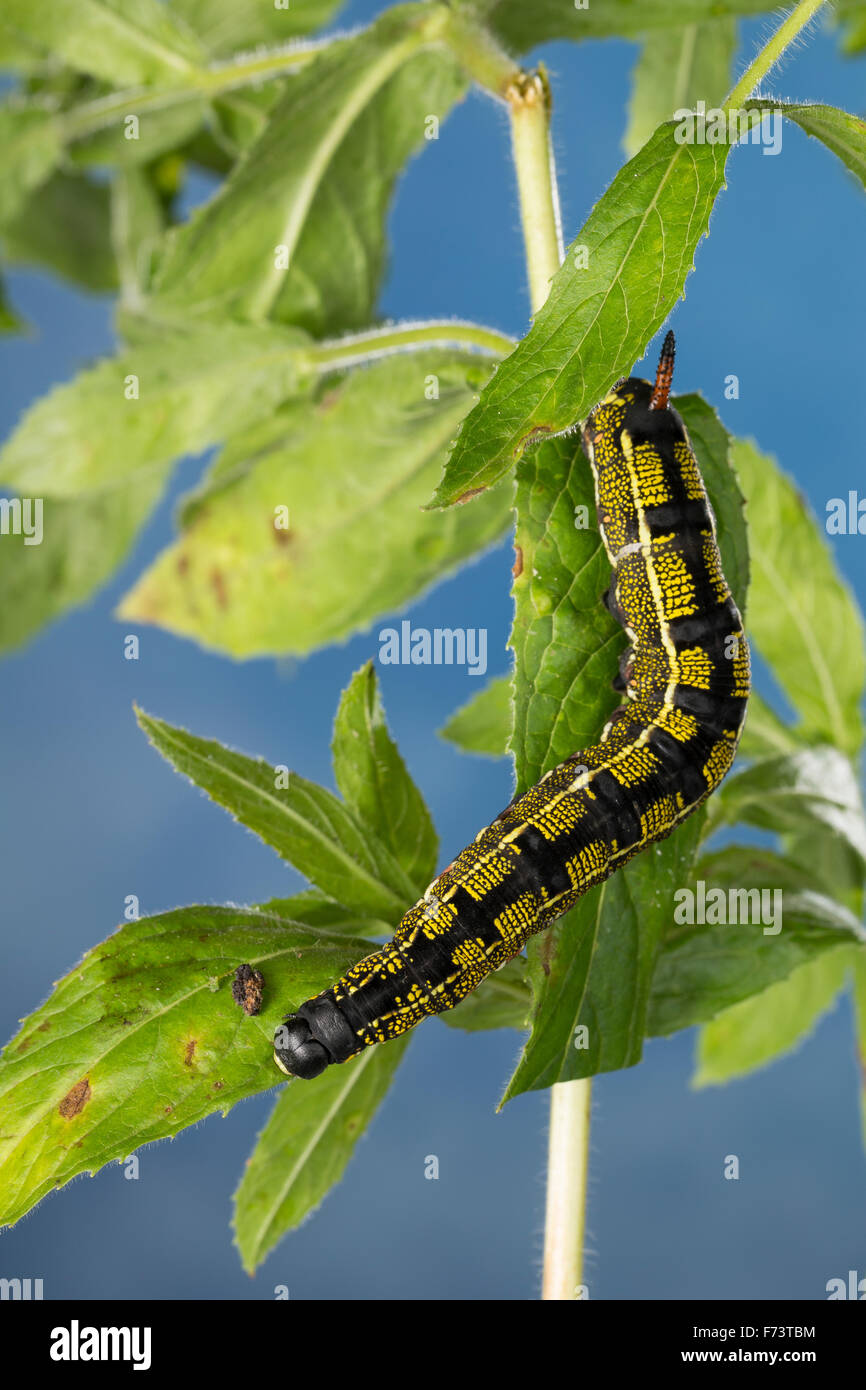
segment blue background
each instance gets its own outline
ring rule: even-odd
[[[332,785],[328,748],[333,710],[349,675],[376,651],[375,631],[298,663],[258,660],[236,665],[150,627],[141,629],[141,660],[125,662],[114,603],[172,535],[172,505],[203,467],[188,459],[122,572],[95,601],[49,628],[3,665],[0,755],[5,792],[0,824],[5,951],[0,993],[0,1034],[8,1037],[64,971],[120,921],[126,894],[139,894],[143,913],[197,901],[257,901],[293,890],[298,880],[274,855],[182,780],[145,744],[131,713],[133,699],[156,714]],[[50,1297],[269,1298],[284,1283],[293,1298],[524,1299],[537,1297],[543,1217],[547,1098],[530,1094],[493,1113],[519,1048],[513,1032],[466,1036],[433,1021],[419,1030],[394,1087],[339,1186],[303,1228],[286,1239],[252,1281],[243,1274],[229,1235],[230,1196],[273,1100],[263,1095],[140,1154],[140,1179],[128,1182],[117,1164],[52,1196],[0,1242],[0,1275],[43,1278]],[[828,1278],[866,1269],[866,1166],[860,1143],[850,1006],[845,999],[795,1054],[745,1081],[699,1093],[689,1089],[695,1035],[649,1043],[641,1066],[596,1080],[593,1104],[588,1277],[592,1298],[822,1298]],[[672,317],[680,347],[677,389],[703,391],[735,434],[750,435],[781,459],[823,518],[827,499],[863,485],[862,326],[866,319],[866,206],[862,190],[824,147],[787,125],[780,155],[737,149],[686,295]],[[520,336],[529,312],[505,113],[487,99],[473,94],[404,176],[390,221],[393,248],[382,311],[393,318],[460,315]],[[445,863],[511,795],[508,765],[461,757],[433,732],[479,685],[461,668],[387,667],[379,671],[391,726],[436,816]],[[541,49],[555,90],[555,135],[566,241],[571,239],[623,160],[620,142],[636,45],[612,42]],[[11,276],[13,301],[39,333],[2,345],[3,435],[28,403],[112,347],[111,306],[33,272]],[[489,628],[490,675],[506,670],[510,547],[502,546],[412,607],[415,625]],[[774,93],[862,110],[864,65],[840,59],[833,38],[822,32],[796,49],[770,87]],[[840,566],[863,598],[866,588],[866,539],[840,536],[832,541]],[[769,26],[758,20],[744,25],[739,71]],[[384,6],[357,2],[343,11],[342,22],[364,22]],[[723,1180],[724,1156],[740,1156],[740,1181]],[[740,400],[723,399],[727,374],[740,377]],[[439,1181],[423,1178],[427,1154],[440,1157]]]

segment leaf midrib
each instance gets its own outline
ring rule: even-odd
[[[347,1080],[314,1129],[307,1143],[295,1159],[278,1191],[278,1195],[266,1215],[259,1224],[252,1252],[256,1256],[263,1250],[267,1232],[310,1156],[325,1136],[326,1131],[360,1079],[374,1058],[374,1048],[370,1048],[349,1068]]]
[[[385,892],[395,905],[401,916],[407,906],[389,886],[376,877],[337,842],[331,841],[318,827],[284,804],[270,792],[248,781],[224,764],[216,764],[217,770],[244,788],[270,803],[295,826],[299,826],[314,837],[321,845],[351,870],[350,877],[359,875],[380,892]],[[202,754],[179,743],[170,726],[144,714],[145,723],[156,726],[165,740],[175,749],[180,748],[187,758],[198,764],[208,765],[208,759]],[[203,784],[192,778],[189,773],[184,773],[195,785],[206,791],[212,800],[217,801]],[[346,806],[340,805],[341,809],[354,824],[354,819]],[[350,903],[343,903],[348,911],[358,911],[358,907]],[[269,843],[259,831],[255,831],[264,842]],[[358,826],[359,838],[363,840],[363,833]]]

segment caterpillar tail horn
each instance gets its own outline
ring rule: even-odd
[[[673,376],[675,357],[675,337],[673,331],[669,330],[664,340],[661,352],[653,391],[649,405],[649,409],[666,410],[668,405]]]

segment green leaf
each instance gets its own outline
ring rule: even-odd
[[[649,34],[644,40],[640,57],[632,75],[632,90],[629,106],[628,126],[623,143],[629,158],[636,153],[658,126],[682,109],[692,109],[700,98],[711,108],[720,104],[730,88],[732,64],[737,44],[736,23],[731,17],[686,24],[682,29],[660,29]]]
[[[4,69],[16,70],[22,74],[29,76],[40,71],[44,65],[44,55],[31,43],[14,35],[4,26],[4,15],[0,11],[0,66]]]
[[[728,146],[676,144],[674,124],[663,125],[619,174],[593,210],[551,283],[550,293],[527,335],[504,361],[461,430],[432,505],[445,506],[498,480],[538,436],[565,431],[587,415],[617,377],[629,373],[681,294],[699,242],[706,231],[713,204],[723,184]],[[577,247],[587,248],[588,264],[574,258]]]
[[[555,39],[586,40],[617,36],[636,38],[658,28],[681,28],[684,24],[698,23],[726,15],[746,15],[767,12],[775,7],[766,0],[602,0],[593,0],[584,8],[578,9],[562,0],[534,0],[528,5],[525,0],[477,0],[471,7],[482,13],[495,33],[518,52],[524,52],[541,43]]]
[[[164,208],[149,170],[130,168],[117,171],[111,186],[111,240],[120,278],[121,300],[124,307],[135,313],[143,306],[150,281],[154,253],[165,227]]]
[[[18,42],[24,42],[80,71],[102,78],[114,86],[191,81],[204,54],[188,28],[174,19],[168,6],[157,0],[51,0],[51,4],[35,4],[30,0],[4,0],[2,24]]]
[[[156,312],[214,315],[220,313],[259,319],[271,314],[286,283],[287,272],[297,261],[299,278],[286,289],[291,308],[303,307],[299,317],[320,323],[332,313],[323,309],[338,276],[347,280],[346,245],[364,285],[364,303],[370,302],[370,276],[376,281],[381,263],[381,211],[394,176],[407,154],[422,139],[424,107],[415,93],[403,134],[393,134],[394,104],[385,103],[390,125],[371,209],[362,211],[367,175],[374,171],[379,155],[373,143],[383,132],[378,117],[369,118],[369,109],[380,102],[383,88],[424,43],[422,17],[413,6],[390,9],[369,30],[327,46],[314,61],[286,78],[285,93],[272,112],[263,133],[212,200],[175,233],[163,259],[156,287]],[[437,71],[450,63],[452,100],[457,91],[454,60],[439,56]],[[351,170],[348,206],[338,205],[343,192],[340,177]],[[304,282],[324,269],[326,279],[320,290]],[[358,136],[351,134],[361,120],[365,126]],[[302,237],[309,236],[301,261]]]
[[[670,917],[674,889],[688,878],[699,836],[701,812],[696,813],[667,840],[640,855],[604,883],[589,892],[543,937],[530,941],[528,977],[533,991],[532,1031],[503,1099],[531,1090],[636,1064],[641,1058],[652,980],[659,944]]]
[[[128,554],[135,537],[158,500],[165,482],[160,475],[150,474],[111,490],[81,499],[42,498],[42,539],[40,544],[27,544],[24,534],[5,534],[0,545],[0,652],[20,645],[50,620],[87,600],[115,571]],[[31,531],[35,517],[30,513]]]
[[[840,24],[846,26],[843,35],[843,50],[849,54],[857,54],[866,49],[866,13],[863,6],[863,0],[836,0],[834,7],[835,16]]]
[[[382,921],[378,922],[365,916],[348,912],[346,908],[315,889],[306,889],[287,898],[275,898],[256,905],[256,910],[299,922],[310,927],[323,927],[330,935],[341,934],[350,935],[356,938],[383,935],[389,937],[393,935],[393,923]],[[376,949],[373,941],[367,941],[367,950]]]
[[[863,622],[856,601],[838,572],[830,550],[801,494],[770,457],[761,454],[752,442],[733,441],[732,458],[747,499],[747,522],[754,535],[748,633],[803,719],[803,734],[827,738],[849,754],[857,752],[864,736],[860,708],[866,677]]]
[[[279,8],[270,0],[268,4],[259,0],[172,0],[172,12],[187,23],[197,34],[210,53],[217,56],[228,55],[261,44],[274,44],[302,37],[326,25],[340,8],[342,0],[292,0]]]
[[[274,301],[272,318],[297,324],[318,337],[367,326],[372,319],[387,260],[386,224],[395,182],[412,156],[426,147],[430,116],[443,124],[453,104],[463,96],[467,84],[453,58],[444,51],[419,53],[407,60],[352,122],[314,193],[288,269]],[[431,141],[431,159],[439,147]]]
[[[237,1101],[274,1085],[281,1078],[271,1055],[273,1033],[284,1014],[326,986],[364,952],[365,944],[244,908],[191,906],[123,925],[57,984],[49,999],[27,1019],[0,1059],[0,1223],[15,1222],[50,1190],[84,1171],[95,1172],[110,1160],[121,1160],[143,1144],[173,1135],[217,1110],[226,1113]],[[261,1014],[249,1018],[232,1000],[231,983],[236,967],[246,962],[260,969],[266,980]]]
[[[367,326],[372,318],[386,262],[386,220],[394,183],[411,156],[437,133],[431,119],[441,123],[467,85],[452,57],[442,51],[419,53],[409,58],[355,119],[322,173],[270,314],[273,319],[297,324],[318,337]],[[234,92],[215,103],[221,141],[230,152],[246,151],[266,126],[274,97],[280,94],[273,82],[259,92]],[[303,86],[293,86],[295,105],[301,98]],[[290,121],[284,109],[282,120]]]
[[[438,847],[438,838],[424,800],[410,776],[387,726],[374,666],[370,662],[354,675],[341,699],[334,728],[333,753],[335,779],[341,795],[362,825],[370,827],[402,867],[419,895],[434,876]]]
[[[819,954],[866,939],[857,918],[846,908],[815,888],[811,870],[772,852],[750,846],[734,846],[699,859],[690,882],[681,884],[697,895],[699,882],[705,885],[705,896],[718,888],[727,895],[724,916],[746,915],[739,899],[730,899],[730,892],[781,891],[781,930],[776,931],[772,919],[778,898],[761,899],[762,923],[677,923],[675,913],[683,913],[683,899],[668,899],[669,928],[662,942],[653,977],[647,1023],[648,1035],[666,1035],[711,1018],[742,1000],[761,993]],[[705,897],[704,918],[714,912],[713,903]],[[753,899],[748,915],[755,916]]]
[[[745,108],[771,112],[778,111],[803,129],[807,135],[818,140],[836,155],[862,185],[866,186],[866,122],[862,118],[835,107],[817,103],[788,103],[771,100],[750,100]]]
[[[2,238],[6,259],[13,264],[35,265],[56,273],[72,283],[94,291],[107,292],[117,288],[117,272],[112,251],[109,226],[110,189],[85,178],[58,171],[30,195],[13,218],[3,227]]]
[[[509,499],[504,491],[444,517],[422,511],[448,443],[490,366],[469,354],[428,352],[393,356],[323,386],[315,401],[288,406],[275,417],[231,442],[200,492],[184,508],[182,535],[143,576],[121,604],[121,616],[155,623],[234,656],[307,652],[366,628],[384,613],[396,611],[469,557],[492,545],[510,523]],[[275,526],[279,507],[288,508],[289,529]],[[214,584],[215,557],[219,557],[220,586]],[[433,382],[438,383],[438,399],[427,399]]]
[[[30,193],[46,180],[53,170],[62,153],[62,141],[53,107],[38,98],[27,102],[15,97],[0,107],[0,147],[3,151],[3,164],[0,173],[0,227],[5,226],[19,211]]]
[[[211,114],[207,99],[195,91],[182,89],[167,89],[163,102],[157,106],[146,91],[130,94],[112,118],[72,143],[69,149],[69,158],[72,163],[83,166],[116,166],[122,168],[136,167],[151,161],[159,155],[180,148],[196,134]],[[70,126],[74,130],[76,122],[82,120],[90,108],[86,102],[78,107],[71,107],[65,116]],[[138,127],[127,124],[129,116],[137,117]]]
[[[782,843],[787,858],[793,862],[808,865],[808,870],[816,888],[845,906],[859,920],[863,918],[866,871],[863,859],[847,840],[825,825],[811,821],[802,828],[783,834]]]
[[[401,917],[414,898],[414,890],[389,852],[366,827],[361,826],[338,798],[320,786],[258,758],[253,760],[214,741],[202,739],[137,709],[138,721],[152,743],[179,773],[187,777],[309,879],[321,891],[355,913],[389,920]]]
[[[358,1141],[382,1102],[409,1042],[408,1036],[368,1049],[346,1064],[331,1067],[312,1082],[292,1082],[283,1090],[248,1162],[235,1198],[234,1230],[244,1267],[251,1274],[288,1231],[297,1228],[340,1180]]]
[[[466,752],[496,757],[507,755],[513,725],[512,682],[511,676],[502,676],[493,680],[481,691],[451,716],[439,732],[441,736]]]
[[[739,746],[739,753],[747,759],[761,759],[791,753],[802,745],[802,740],[795,728],[784,723],[761,696],[754,689],[749,698],[746,720]]]
[[[213,113],[215,120],[213,136],[232,161],[243,155],[261,134],[267,123],[270,111],[284,90],[284,82],[275,79],[259,89],[246,88],[228,92],[213,101]]]
[[[836,748],[825,745],[800,749],[795,752],[766,759],[727,779],[708,805],[708,829],[713,830],[722,824],[735,824],[741,821],[769,830],[805,831],[816,823],[830,828],[866,861],[866,824],[857,778],[849,759]]]
[[[572,753],[595,742],[607,717],[622,698],[611,689],[619,652],[626,643],[623,631],[599,600],[610,579],[610,567],[597,527],[592,472],[575,435],[547,442],[519,461],[515,501],[518,518],[515,539],[518,573],[514,583],[515,615],[511,643],[516,655],[514,681],[514,727],[510,747],[515,756],[518,795],[536,783],[543,773]]]
[[[698,1046],[697,1067],[693,1083],[697,1087],[721,1083],[749,1073],[773,1060],[802,1042],[833,1003],[843,986],[846,974],[855,956],[851,948],[829,950],[796,969],[786,978],[727,1010],[702,1028]],[[862,948],[855,953],[858,958],[863,955]]]
[[[69,497],[115,485],[120,479],[162,469],[183,453],[197,453],[259,419],[301,387],[305,358],[298,330],[226,324],[186,334],[166,332],[156,340],[83,372],[69,384],[57,388],[28,410],[0,454],[0,478],[23,493]]]
[[[517,956],[487,977],[478,988],[465,997],[457,1006],[439,1016],[449,1026],[470,1032],[509,1027],[523,1030],[528,1026],[527,1019],[531,1005],[531,994],[526,980],[527,962],[523,956]]]

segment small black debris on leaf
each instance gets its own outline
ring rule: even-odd
[[[261,1011],[264,980],[263,974],[246,963],[237,967],[232,985],[232,997],[235,1003],[241,1007],[248,1016],[256,1015]]]

